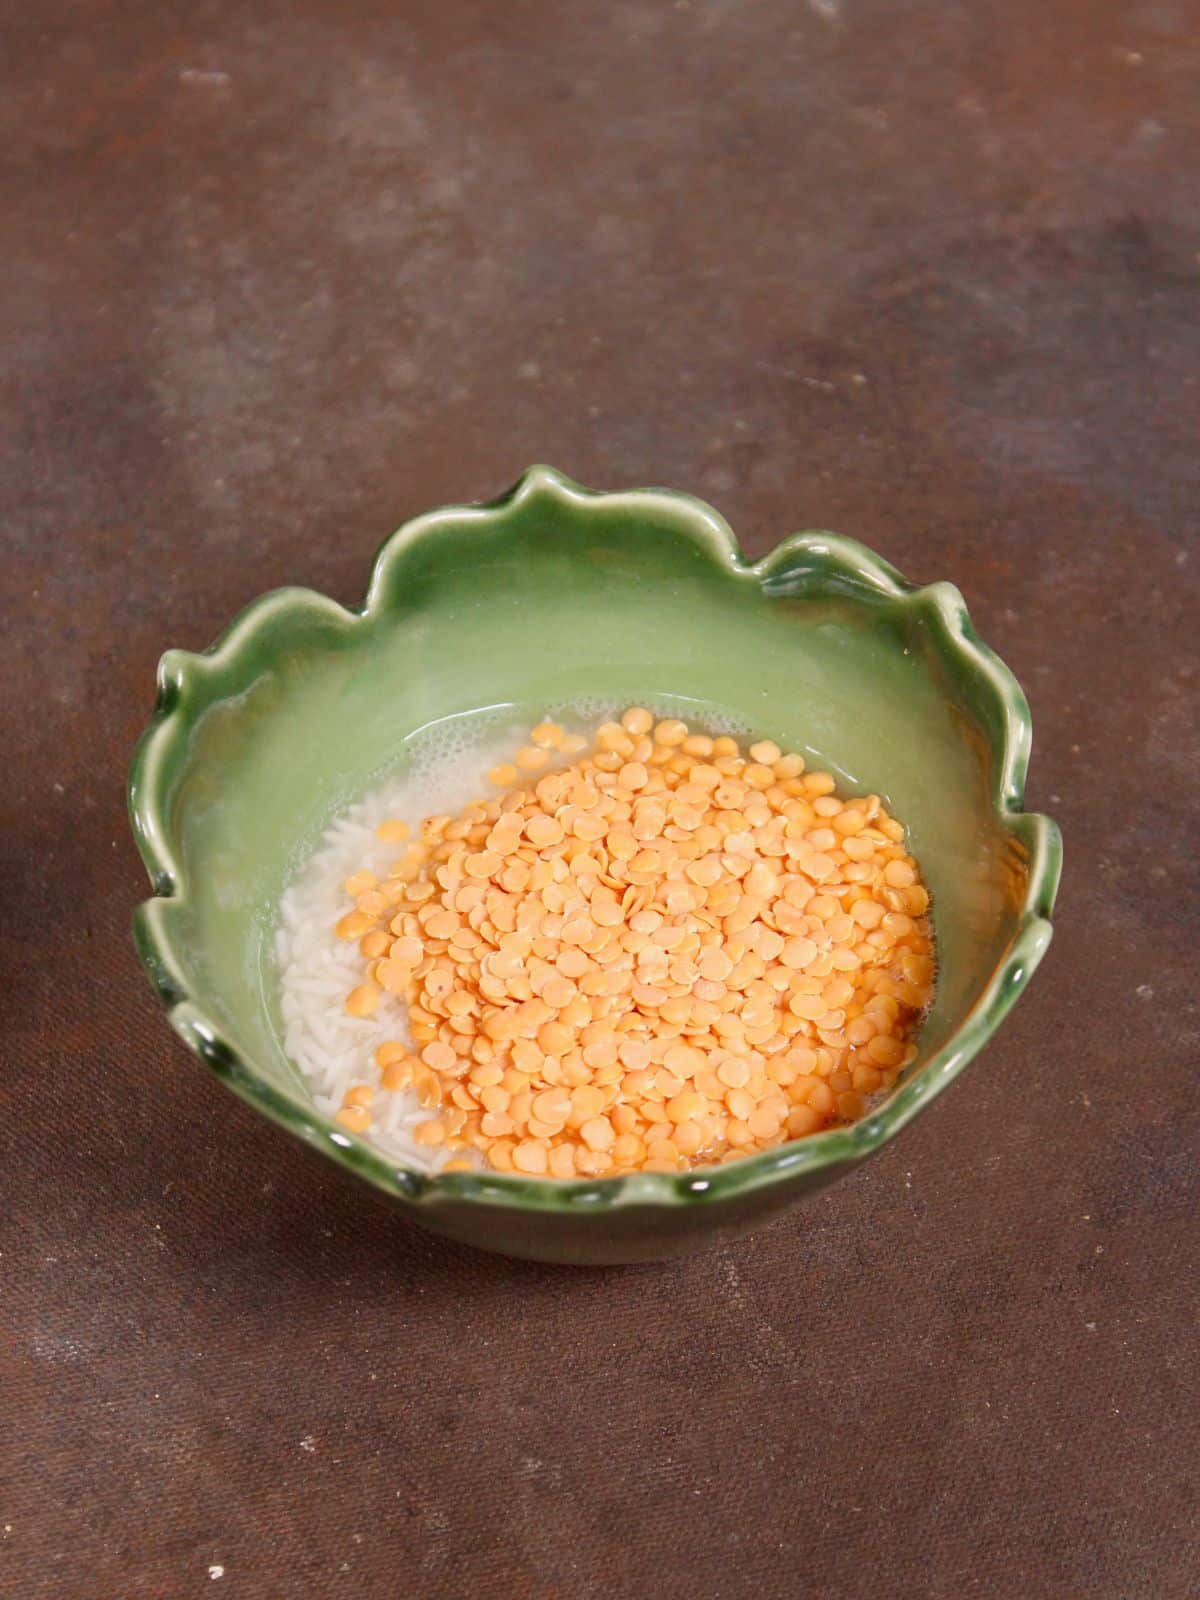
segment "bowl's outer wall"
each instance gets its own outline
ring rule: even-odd
[[[680,496],[594,498],[532,493],[498,506],[434,514],[416,536],[402,529],[361,618],[303,590],[270,597],[236,649],[218,647],[212,659],[165,657],[159,781],[168,837],[142,841],[145,853],[170,859],[178,897],[153,903],[156,925],[141,932],[164,997],[196,997],[250,1074],[283,1121],[288,1105],[317,1116],[280,1045],[270,936],[280,893],[335,811],[383,776],[403,769],[405,738],[432,722],[497,706],[504,720],[529,721],[569,701],[671,705],[700,725],[715,711],[830,768],[848,792],[879,792],[905,824],[934,896],[939,958],[938,996],[923,1036],[924,1057],[946,1044],[1016,934],[1028,874],[1017,836],[995,807],[996,742],[987,695],[949,659],[931,607],[843,583],[846,594],[813,593],[813,584],[762,583],[696,518],[715,515]],[[678,1250],[693,1231],[744,1223],[790,1200],[817,1175],[800,1171],[743,1197],[727,1220],[711,1204],[673,1214],[616,1210],[603,1227],[579,1212],[564,1218],[565,1238],[551,1245],[545,1216],[516,1218],[503,1208],[426,1195],[417,1210],[428,1224],[492,1248],[562,1259],[635,1259],[661,1252],[644,1238],[651,1228]],[[136,791],[131,804],[144,835],[155,823]]]
[[[652,1202],[620,1206],[594,1218],[583,1218],[576,1212],[514,1212],[503,1208],[492,1218],[475,1203],[443,1199],[435,1208],[406,1207],[413,1220],[439,1234],[505,1255],[561,1264],[604,1266],[662,1261],[726,1242],[779,1216],[805,1197],[828,1186],[848,1170],[844,1164],[811,1171],[762,1190],[730,1196],[704,1208],[686,1205],[666,1208]]]

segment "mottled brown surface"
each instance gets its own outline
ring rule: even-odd
[[[1200,1593],[1195,1474],[1196,1006],[1196,521],[1200,506],[1200,15],[1188,0],[890,4],[882,0],[610,0],[609,4],[54,0],[8,11],[0,135],[0,479],[4,669],[0,889],[4,1035],[0,1591],[16,1600],[366,1596],[405,1600],[867,1600],[1186,1600]],[[1029,801],[1061,819],[1069,855],[1055,948],[1001,1036],[957,1085],[869,1168],[745,1244],[665,1268],[581,1272],[513,1264],[436,1243],[224,1094],[168,1035],[129,947],[128,916],[145,883],[124,823],[123,776],[162,647],[200,645],[262,589],[297,580],[355,599],[376,540],[426,505],[498,492],[533,458],[603,487],[665,481],[715,500],[755,550],[800,524],[860,534],[916,578],[951,577],[1031,693],[1038,733]]]

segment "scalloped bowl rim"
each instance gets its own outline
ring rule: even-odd
[[[859,541],[823,531],[803,531],[784,539],[759,561],[747,563],[731,527],[711,506],[689,495],[665,488],[607,492],[589,491],[548,466],[534,466],[505,493],[490,502],[440,507],[406,522],[384,541],[373,561],[365,601],[352,609],[302,586],[272,590],[249,604],[205,652],[168,650],[159,662],[157,705],[130,763],[128,798],[132,830],[155,892],[134,914],[135,945],[175,1031],[223,1082],[267,1116],[371,1183],[406,1201],[423,1205],[442,1199],[532,1212],[594,1214],[620,1207],[697,1205],[730,1199],[804,1173],[856,1162],[892,1138],[960,1072],[989,1039],[1028,981],[1050,943],[1052,910],[1061,869],[1061,836],[1049,816],[1022,811],[1032,723],[1025,695],[1004,662],[977,638],[959,590],[946,581],[917,587]],[[315,1109],[279,1093],[229,1042],[190,988],[163,913],[168,904],[186,903],[189,885],[160,805],[163,768],[177,730],[179,691],[187,676],[217,670],[233,661],[270,618],[301,605],[349,632],[385,614],[388,573],[411,545],[449,524],[487,523],[537,498],[583,506],[603,501],[607,508],[645,514],[657,508],[688,515],[688,529],[735,581],[759,584],[767,593],[777,570],[795,580],[799,558],[809,554],[876,597],[927,607],[958,658],[990,686],[1003,710],[1004,739],[994,767],[991,802],[1002,827],[1021,831],[1029,852],[1028,878],[1013,939],[971,1007],[944,1045],[880,1106],[849,1127],[822,1132],[739,1161],[680,1174],[641,1173],[591,1181],[520,1178],[488,1173],[425,1174],[399,1165],[373,1147],[339,1130]],[[826,580],[820,579],[809,592],[819,595]]]

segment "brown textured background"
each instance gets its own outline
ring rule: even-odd
[[[366,1596],[400,1600],[969,1600],[1185,1600],[1200,1594],[1196,1512],[1196,867],[1197,515],[1200,510],[1200,14],[1190,0],[896,0],[248,1],[54,0],[8,11],[0,117],[0,513],[4,650],[0,916],[3,1094],[0,1592],[17,1600]],[[432,504],[498,493],[534,458],[602,487],[664,482],[713,499],[755,551],[800,525],[861,535],[916,578],[952,577],[1032,698],[1038,739],[1028,800],[1061,819],[1068,853],[1056,946],[1003,1033],[963,1080],[867,1169],[760,1236],[666,1268],[582,1272],[507,1263],[434,1242],[225,1095],[167,1033],[129,947],[129,911],[146,887],[124,823],[123,776],[164,646],[200,647],[258,591],[297,581],[357,599],[374,543],[400,519]]]

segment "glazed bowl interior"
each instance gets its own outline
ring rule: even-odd
[[[431,725],[464,718],[483,734],[493,725],[531,722],[571,702],[669,709],[701,730],[715,718],[776,742],[834,773],[844,793],[878,793],[906,827],[932,896],[938,955],[937,995],[920,1037],[920,1054],[891,1098],[903,1097],[931,1066],[950,1075],[962,1063],[954,1042],[984,1001],[1003,1009],[1000,978],[1018,989],[1045,943],[1028,932],[1054,891],[1038,820],[1018,814],[1029,730],[1017,685],[987,651],[967,664],[946,615],[962,604],[946,584],[916,591],[859,546],[827,535],[798,535],[754,568],[743,561],[727,528],[708,507],[667,492],[593,497],[545,471],[528,475],[504,502],[431,514],[393,536],[377,564],[366,604],[355,614],[306,591],[282,591],[259,602],[205,658],[170,652],[160,670],[159,725],[134,770],[134,824],[161,897],[144,906],[138,935],[144,955],[184,1037],[297,1131],[355,1143],[326,1124],[283,1051],[272,937],[281,893],[337,811],[382,779],[400,774]],[[1031,896],[1031,872],[1044,877],[1043,891]]]

